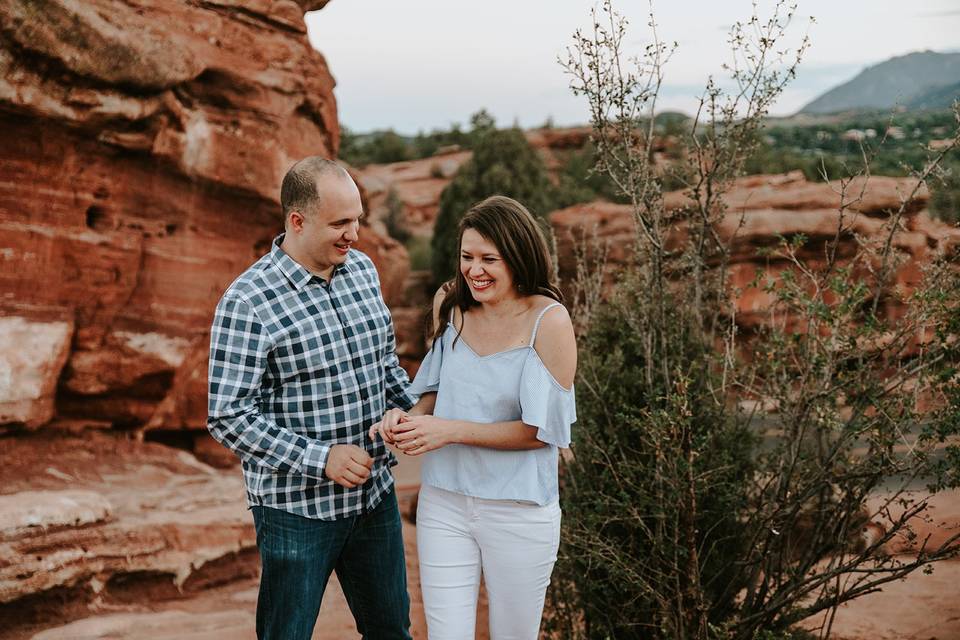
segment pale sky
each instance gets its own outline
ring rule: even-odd
[[[340,122],[357,132],[389,128],[408,134],[467,123],[470,115],[483,107],[492,113],[500,125],[538,126],[551,117],[556,125],[587,124],[586,103],[569,92],[569,80],[556,60],[573,41],[572,32],[588,25],[593,0],[333,0],[322,10],[306,15],[310,40],[326,57],[335,79]],[[789,115],[824,91],[855,76],[861,69],[891,57],[919,50],[960,51],[960,0],[801,0],[786,44],[794,46],[808,33],[812,42],[798,75],[773,110],[774,115]],[[750,17],[751,0],[663,0],[653,2],[661,40],[677,42],[679,48],[665,69],[666,82],[659,108],[692,112],[708,75],[723,76],[721,64],[729,59],[726,39],[730,24]],[[630,51],[639,53],[650,40],[647,24],[648,2],[637,0],[618,0],[614,6],[631,21],[627,38]],[[767,16],[773,0],[758,0],[761,18]]]

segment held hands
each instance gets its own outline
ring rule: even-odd
[[[455,442],[455,436],[454,422],[429,415],[408,417],[396,426],[393,432],[394,443],[404,453],[408,455],[419,455],[426,452],[431,451]]]
[[[398,424],[411,416],[401,409],[393,408],[388,410],[380,421],[372,425],[368,433],[369,440],[373,441],[378,432],[387,444],[395,445],[395,431]]]
[[[353,488],[366,482],[370,476],[373,460],[365,450],[355,445],[333,445],[329,451],[324,472],[327,478],[340,485],[347,488]]]

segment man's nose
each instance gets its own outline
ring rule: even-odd
[[[358,234],[359,224],[351,224],[348,228],[345,234],[345,239],[351,242],[354,242],[358,240]]]

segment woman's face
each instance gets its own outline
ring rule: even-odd
[[[490,303],[517,296],[512,275],[508,267],[494,244],[475,230],[468,228],[463,232],[461,240],[460,270],[475,300],[481,303]]]

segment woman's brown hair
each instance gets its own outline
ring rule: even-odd
[[[525,207],[514,199],[504,196],[492,196],[471,207],[459,223],[457,259],[460,261],[462,236],[465,230],[473,229],[487,240],[493,243],[510,272],[515,286],[521,295],[544,295],[562,303],[564,297],[553,281],[553,264],[544,235],[534,218]],[[474,298],[459,267],[453,279],[443,285],[444,297],[440,305],[438,322],[433,337],[434,342],[442,335],[449,321],[452,308],[457,307],[462,313],[479,304]]]

